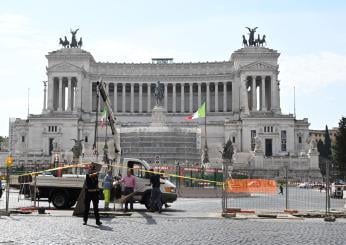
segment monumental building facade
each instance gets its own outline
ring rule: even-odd
[[[117,122],[116,127],[120,136],[120,144],[123,156],[143,158],[153,162],[159,158],[160,164],[173,165],[178,163],[185,164],[200,164],[202,149],[207,141],[210,165],[222,163],[220,152],[227,140],[231,140],[235,150],[234,159],[234,167],[246,171],[252,176],[281,175],[284,166],[288,166],[301,178],[319,178],[318,159],[315,143],[309,136],[309,119],[297,119],[291,114],[282,114],[280,104],[280,87],[278,59],[280,54],[275,50],[263,47],[251,46],[234,51],[228,61],[217,62],[175,63],[173,59],[152,59],[152,63],[104,63],[95,61],[92,54],[80,48],[62,48],[47,54],[47,81],[44,85],[44,96],[42,113],[38,115],[31,115],[26,119],[17,119],[10,122],[10,148],[17,164],[40,163],[51,162],[55,154],[59,155],[60,161],[71,162],[72,139],[83,140],[82,162],[94,159],[93,143],[95,138],[95,128],[96,110],[103,111],[103,103],[97,108],[97,94],[96,83],[101,79],[106,82],[109,97]],[[155,103],[153,93],[156,81],[160,81],[164,88],[163,109],[165,120],[163,124],[152,124],[152,114]],[[183,120],[194,112],[206,101],[206,132],[204,118],[191,121]],[[111,140],[110,129],[98,128],[97,141],[101,146],[107,140]]]

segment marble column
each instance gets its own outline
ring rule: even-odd
[[[126,99],[126,83],[122,83],[122,112],[125,113],[126,111],[126,105],[125,107]]]
[[[113,106],[113,111],[116,112],[117,112],[117,102],[118,98],[117,93],[117,83],[114,83],[114,94],[113,99],[114,97]]]
[[[224,82],[223,85],[223,111],[226,112],[227,112],[227,82]]]
[[[262,111],[266,111],[267,110],[266,107],[266,100],[265,85],[265,76],[261,76],[261,109]]]
[[[142,106],[143,92],[143,87],[142,85],[144,84],[140,83],[139,84],[139,113],[142,113],[143,109]]]
[[[67,78],[68,82],[68,97],[67,104],[68,102],[67,111],[71,111],[72,107],[72,87],[71,83],[72,83],[71,79],[73,78],[69,77]]]
[[[242,112],[245,114],[249,114],[248,97],[248,92],[246,88],[246,83],[247,81],[245,76],[241,76],[241,83],[240,92],[242,104],[241,104],[240,108],[242,108]]]
[[[46,106],[46,102],[47,94],[46,96],[47,90],[47,81],[43,81],[44,87],[44,95],[43,108],[43,112],[46,112],[47,108]]]
[[[168,109],[168,83],[164,83],[164,107],[167,112]]]
[[[253,101],[252,106],[252,111],[256,111],[257,109],[257,96],[256,81],[256,76],[252,76],[252,103]]]
[[[206,96],[207,106],[206,104],[207,108],[207,112],[210,112],[210,84],[208,83],[206,83]]]
[[[218,112],[218,82],[213,83],[216,85],[214,85],[215,91],[215,112]]]
[[[54,100],[56,92],[54,88],[55,88],[54,83],[54,77],[50,77],[49,75],[48,80],[48,111],[53,111],[54,109]]]
[[[59,98],[58,111],[62,111],[63,110],[62,106],[63,94],[63,79],[61,76],[59,79]]]
[[[147,112],[150,112],[151,110],[151,83],[148,83],[147,86]]]
[[[201,106],[201,83],[198,83],[198,103],[197,107]]]
[[[189,104],[189,112],[192,113],[193,111],[193,83],[189,83],[189,101],[190,99]]]
[[[132,83],[130,84],[131,88],[131,99],[130,110],[132,114],[134,111],[134,83]]]
[[[173,98],[173,105],[172,112],[175,113],[176,111],[176,84],[174,83],[172,83],[173,89],[173,96],[172,94]]]
[[[184,90],[184,83],[181,83],[181,105],[180,112],[183,113],[184,113],[185,107],[185,102],[184,98],[185,100],[184,95],[185,97]]]

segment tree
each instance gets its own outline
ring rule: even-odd
[[[346,118],[344,117],[343,116],[339,122],[339,126],[338,131],[336,137],[336,143],[334,147],[334,156],[336,167],[339,172],[339,177],[344,180],[346,179]]]
[[[323,157],[325,157],[327,159],[331,160],[332,156],[331,147],[331,139],[329,133],[328,126],[326,125],[324,137],[323,155]]]
[[[317,149],[320,154],[319,157],[319,167],[322,175],[324,176],[326,172],[325,163],[324,158],[322,157],[324,153],[323,154],[324,150],[324,144],[322,140],[320,138],[319,141],[317,143]]]
[[[2,148],[3,144],[5,140],[5,137],[1,136],[0,137],[0,151]]]

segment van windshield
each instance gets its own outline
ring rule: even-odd
[[[133,175],[140,178],[146,178],[147,176],[145,165],[144,167],[141,162],[131,161],[129,161],[127,166],[130,170],[131,169]]]

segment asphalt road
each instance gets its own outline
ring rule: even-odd
[[[147,212],[143,205],[135,205],[135,211],[129,216],[118,216],[111,218],[102,218],[103,226],[96,226],[93,218],[89,219],[87,227],[82,225],[82,218],[72,216],[72,210],[59,211],[47,210],[47,214],[40,215],[36,213],[28,215],[15,215],[0,217],[0,244],[135,244],[346,244],[346,219],[338,219],[333,223],[325,222],[321,219],[226,219],[221,217],[221,200],[213,198],[181,198],[161,214]]]

